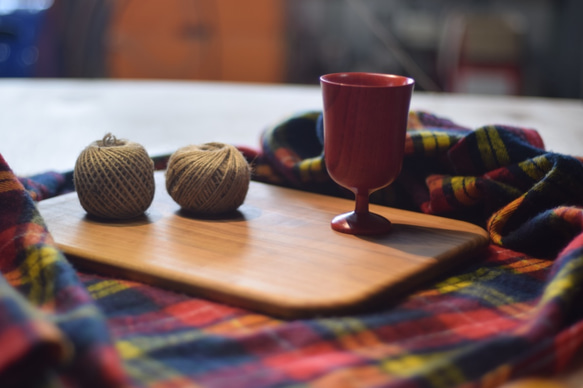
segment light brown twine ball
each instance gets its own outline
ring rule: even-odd
[[[191,145],[179,149],[169,157],[166,174],[166,187],[169,194],[184,210],[197,214],[208,215],[215,215],[236,210],[244,201],[249,187],[250,179],[250,167],[243,155],[234,146],[221,143],[213,142],[200,145]]]
[[[117,139],[109,133],[102,139],[92,143],[82,151],[76,162],[74,170],[74,184],[81,204],[87,213],[100,218],[113,219],[128,219],[141,215],[152,203],[155,191],[154,170],[154,164],[144,147],[137,143],[122,139]]]

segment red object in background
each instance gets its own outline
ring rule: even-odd
[[[516,15],[491,13],[479,14],[466,14],[454,13],[448,17],[439,52],[438,66],[444,82],[444,87],[447,92],[508,95],[517,95],[522,93],[524,32],[522,19]]]

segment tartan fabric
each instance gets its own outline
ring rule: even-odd
[[[55,249],[33,207],[30,195],[3,165],[4,180],[0,181],[0,207],[3,211],[0,248],[16,237],[32,239],[1,250],[2,276],[0,309],[19,312],[0,315],[0,336],[28,344],[24,351],[32,352],[36,338],[60,357],[45,357],[34,363],[51,372],[50,376],[65,386],[83,386],[82,372],[71,378],[68,365],[97,368],[101,387],[124,385],[147,387],[495,387],[513,377],[544,373],[554,374],[564,370],[583,347],[583,309],[579,306],[583,273],[583,183],[581,159],[546,152],[538,134],[532,130],[496,125],[470,130],[425,112],[413,112],[410,117],[404,168],[397,182],[374,198],[379,203],[469,220],[487,227],[493,241],[485,253],[471,259],[471,263],[394,303],[357,315],[287,321],[143,284],[86,272],[73,273],[65,258]],[[344,196],[327,177],[322,157],[320,112],[306,112],[277,124],[262,134],[262,149],[243,151],[253,161],[255,179]],[[60,272],[50,269],[52,263],[25,264],[31,244],[36,247],[40,244],[54,253]],[[0,355],[0,382],[9,369],[3,349]],[[93,327],[85,333],[80,346],[74,331]],[[13,359],[28,364],[22,352],[13,351]],[[67,324],[76,318],[91,321],[92,325]],[[110,334],[101,329],[104,318]],[[21,334],[5,334],[17,329]],[[76,313],[82,306],[86,314]]]
[[[65,178],[52,172],[38,177],[40,183],[34,184],[28,179],[23,180],[29,186],[30,194],[0,156],[0,270],[2,274],[0,281],[0,387],[33,387],[37,386],[56,387],[123,387],[127,379],[109,335],[106,320],[64,256],[55,246],[32,200],[33,195],[46,197],[58,192]]]
[[[27,177],[19,177],[17,178],[34,201],[39,201],[44,199],[74,191],[74,187],[71,172],[64,174],[50,171]]]

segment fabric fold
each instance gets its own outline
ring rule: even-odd
[[[54,196],[70,183],[70,176],[47,176],[40,192],[33,178],[26,188],[41,193],[28,195],[4,163],[0,165],[0,209],[9,211],[0,218],[0,268],[5,281],[0,281],[0,309],[20,312],[21,318],[0,314],[0,338],[15,327],[34,334],[23,338],[24,346],[13,348],[10,361],[27,360],[21,354],[37,356],[47,379],[65,386],[121,387],[129,383],[145,387],[346,387],[496,387],[512,378],[541,374],[554,375],[565,370],[583,346],[583,311],[578,304],[583,296],[583,158],[547,152],[540,135],[533,129],[490,124],[473,130],[428,112],[410,112],[403,172],[394,184],[372,195],[372,200],[379,204],[474,222],[488,229],[492,241],[484,254],[467,258],[466,264],[402,298],[361,314],[287,321],[136,282],[85,272],[75,272],[54,245],[30,199]],[[320,111],[301,112],[271,126],[261,134],[261,150],[240,148],[252,165],[255,180],[333,195],[351,197],[328,177],[323,156],[323,125]],[[0,372],[19,377],[21,371],[1,355]],[[158,157],[155,165],[163,170],[167,157]]]
[[[0,355],[0,380],[3,387],[64,386],[71,387],[123,387],[129,384],[110,338],[106,322],[61,251],[57,249],[30,195],[0,155],[0,208],[2,212],[0,219],[0,303],[0,341],[2,348]],[[48,179],[49,189],[37,191],[43,197],[48,195],[62,182],[58,175],[56,181]],[[47,186],[35,183],[35,187]]]

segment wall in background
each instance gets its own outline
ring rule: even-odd
[[[423,89],[437,88],[447,91],[498,93],[575,98],[583,98],[583,24],[577,20],[583,13],[583,2],[579,0],[508,0],[472,1],[444,0],[437,2],[430,0],[363,0],[296,0],[288,2],[289,36],[288,79],[293,82],[314,83],[319,74],[347,69],[404,73],[415,77],[410,60],[435,83]],[[394,46],[406,53],[410,62],[400,60]]]
[[[218,80],[252,82],[279,82],[316,84],[320,74],[339,71],[370,71],[405,74],[416,78],[420,90],[583,98],[583,28],[578,15],[583,15],[583,2],[576,0],[494,0],[487,1],[431,0],[256,0],[247,3],[237,0],[82,0],[0,1],[0,76],[149,78]],[[3,4],[42,4],[35,10],[3,10]]]

